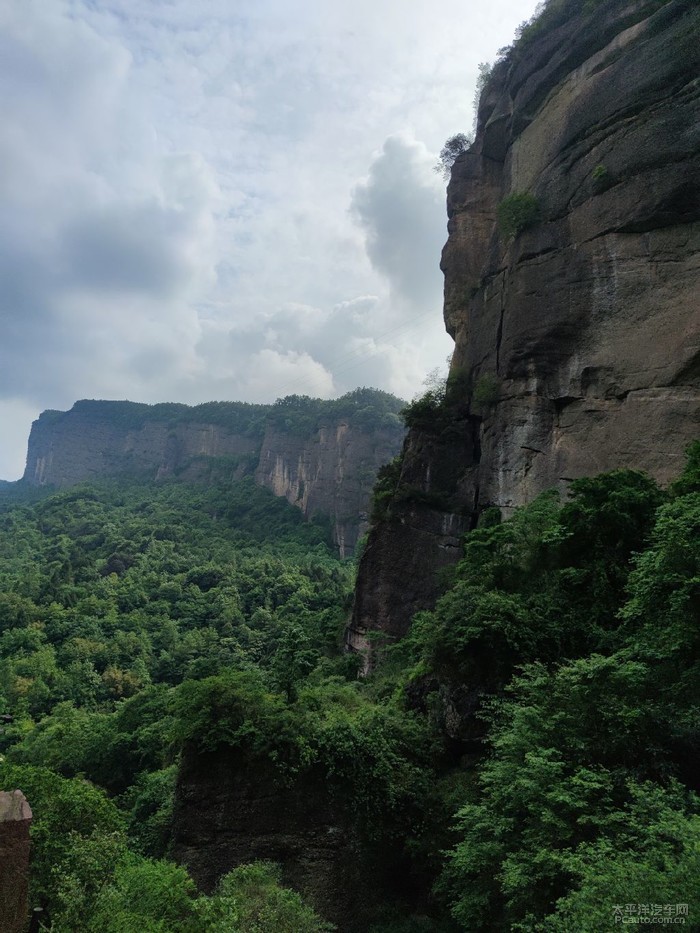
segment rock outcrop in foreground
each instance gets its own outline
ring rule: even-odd
[[[225,748],[206,753],[185,747],[178,777],[173,824],[172,854],[179,863],[185,864],[201,890],[212,891],[220,877],[239,865],[262,859],[282,864],[284,883],[299,891],[309,903],[340,930],[362,933],[369,928],[372,917],[388,894],[395,896],[408,884],[406,860],[396,846],[377,855],[364,848],[348,814],[329,791],[328,778],[322,768],[303,771],[296,781],[281,783],[278,768],[270,762],[252,759],[239,749]]]
[[[363,650],[369,629],[401,637],[416,610],[432,605],[439,590],[439,569],[459,557],[458,536],[488,506],[498,506],[505,515],[549,487],[565,490],[570,479],[616,468],[641,468],[665,483],[681,470],[685,446],[700,433],[700,8],[695,0],[609,0],[603,3],[550,3],[548,12],[495,67],[482,95],[475,144],[455,161],[447,197],[449,237],[443,253],[446,328],[454,339],[452,409],[439,422],[416,424],[406,440],[402,471],[387,518],[372,530],[360,570],[349,644]],[[499,223],[515,194],[529,224],[514,234]]]
[[[24,933],[28,918],[28,894],[30,847],[29,831],[32,818],[32,813],[26,799],[20,789],[9,792],[0,790],[0,930],[4,933]]]

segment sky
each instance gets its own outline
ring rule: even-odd
[[[491,62],[535,7],[533,0],[496,0],[472,5],[466,0],[79,0],[1,0],[0,19],[0,478],[14,480],[23,473],[30,424],[44,408],[66,410],[79,398],[114,398],[145,402],[229,400],[268,402],[292,393],[331,398],[364,384],[408,398],[417,395],[428,372],[444,364],[453,344],[443,329],[440,252],[446,238],[445,181],[432,170],[445,139],[472,128],[474,92],[479,62]]]

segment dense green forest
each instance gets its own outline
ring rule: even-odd
[[[617,472],[574,482],[568,500],[548,492],[504,523],[491,511],[465,539],[464,554],[434,611],[418,613],[408,639],[377,650],[382,659],[370,677],[358,680],[356,659],[342,652],[342,632],[351,599],[353,566],[334,557],[323,524],[304,524],[298,511],[248,482],[195,488],[182,484],[101,484],[22,501],[15,490],[0,500],[0,713],[5,713],[0,786],[23,789],[34,811],[31,906],[40,907],[45,930],[138,933],[145,931],[321,931],[330,926],[281,879],[279,866],[258,862],[236,868],[211,896],[199,895],[185,869],[168,860],[173,797],[181,749],[238,748],[244,761],[263,761],[281,785],[305,787],[306,776],[319,773],[353,828],[369,866],[378,853],[399,853],[420,893],[377,910],[375,933],[464,930],[599,930],[614,926],[614,910],[631,904],[688,911],[691,925],[700,918],[700,750],[700,448],[695,444],[681,478],[667,491],[638,471]]]
[[[160,403],[152,405],[123,400],[78,400],[70,411],[45,410],[40,417],[43,425],[59,424],[71,414],[104,417],[112,426],[127,430],[140,430],[149,420],[164,423],[171,429],[186,423],[200,423],[216,425],[245,436],[262,439],[268,425],[302,436],[315,432],[321,424],[346,418],[353,427],[367,432],[400,427],[402,423],[399,415],[406,403],[394,395],[375,388],[360,387],[334,399],[323,399],[302,395],[290,395],[277,399],[274,404],[255,404],[242,402],[214,401],[192,406],[180,403]]]
[[[184,870],[158,859],[165,854],[177,759],[177,699],[181,684],[244,673],[274,694],[293,695],[296,683],[314,669],[345,672],[349,662],[337,650],[351,583],[351,567],[334,558],[327,526],[304,523],[300,512],[247,481],[227,486],[104,484],[98,487],[81,486],[25,504],[16,488],[8,492],[0,521],[0,711],[14,717],[0,737],[4,761],[0,769],[2,787],[20,786],[34,809],[32,898],[57,930],[229,929],[246,914],[237,892],[251,886],[250,905],[267,890],[261,924],[269,910],[283,929],[322,929],[312,912],[278,884],[275,869],[260,865],[227,879],[218,898],[192,900],[194,886]],[[133,915],[135,889],[140,912]]]

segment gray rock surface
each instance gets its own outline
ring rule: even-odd
[[[269,427],[263,439],[258,466],[255,472],[256,483],[269,489],[277,496],[283,496],[310,518],[317,514],[330,517],[333,526],[335,541],[341,557],[351,556],[359,539],[368,529],[368,509],[378,468],[393,457],[399,450],[404,432],[402,427],[371,432],[357,431],[345,420],[323,424],[310,436],[297,436]]]
[[[436,505],[414,521],[397,502],[390,519],[372,529],[359,574],[349,643],[360,647],[370,630],[400,636],[408,629],[413,612],[435,602],[446,554],[458,558],[447,537],[428,533],[447,515],[477,516],[487,506],[498,506],[505,516],[549,487],[565,491],[571,479],[617,468],[641,468],[665,484],[681,471],[686,445],[700,435],[700,5],[688,0],[612,0],[578,11],[557,27],[539,31],[496,66],[482,96],[475,144],[455,161],[447,194],[448,236],[441,263],[445,276],[444,321],[456,344],[450,372],[465,387],[456,409],[453,442],[443,436],[440,462],[449,461],[452,477],[446,488],[431,480]],[[512,238],[501,233],[497,220],[499,203],[520,192],[536,198],[539,220]],[[405,445],[409,472],[437,471],[432,427],[412,429]],[[476,430],[478,441],[465,446],[464,437]]]
[[[149,407],[118,403],[82,400],[67,412],[45,412],[32,424],[24,480],[32,485],[66,487],[85,481],[122,475],[128,475],[148,479],[162,479],[178,475],[184,478],[195,478],[202,459],[219,457],[236,458],[257,453],[260,441],[218,425],[193,421],[173,422],[159,415],[155,406],[150,415],[140,413]]]

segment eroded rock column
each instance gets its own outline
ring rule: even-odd
[[[28,909],[28,897],[30,842],[29,831],[32,818],[32,812],[24,795],[20,790],[8,791],[0,791],[0,932],[5,933],[22,933],[26,928]]]

